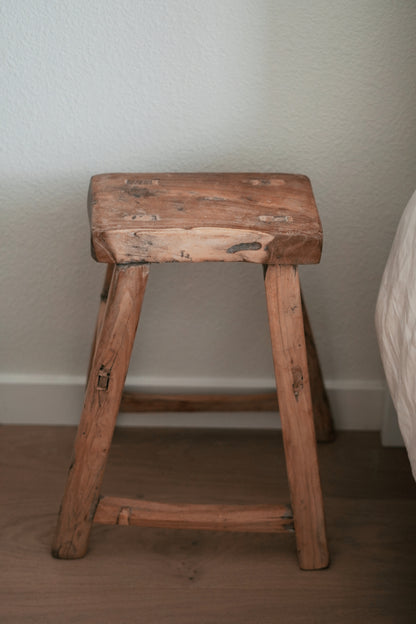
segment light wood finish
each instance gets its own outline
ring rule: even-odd
[[[71,426],[4,426],[0,430],[0,456],[2,479],[0,490],[1,521],[0,542],[0,622],[7,624],[110,624],[143,622],[147,624],[274,624],[281,622],[292,624],[413,624],[415,611],[416,579],[416,490],[405,449],[381,447],[379,432],[338,432],[336,442],[318,447],[332,557],[331,568],[315,574],[300,571],[295,560],[295,535],[191,531],[93,525],[89,556],[79,561],[65,562],[51,558],[49,548],[55,525],[57,499],[61,496],[75,431]],[[117,428],[114,437],[103,486],[105,492],[172,502],[178,500],[218,504],[233,500],[245,505],[271,504],[288,499],[281,434],[276,431],[200,430]]]
[[[99,502],[94,518],[94,523],[101,524],[179,529],[266,533],[276,533],[293,531],[293,515],[291,509],[286,505],[235,505],[193,504],[185,503],[179,504],[165,503],[127,498],[118,498],[105,496]]]
[[[121,267],[117,266],[113,272],[102,327],[98,337],[86,391],[84,407],[74,449],[74,458],[70,468],[53,547],[53,555],[60,558],[81,558],[86,552],[92,523],[100,492],[107,457],[110,447],[141,308],[149,269],[148,266],[135,266]]]
[[[228,394],[163,394],[138,392],[127,389],[123,394],[120,411],[128,413],[141,412],[191,412],[204,411],[208,412],[265,411],[277,411],[278,407],[275,391],[266,393]]]
[[[310,182],[305,176],[298,175],[245,173],[138,174],[120,173],[96,175],[90,180],[89,205],[93,254],[98,261],[109,263],[162,262],[243,261],[261,263],[310,264],[319,262],[322,248],[322,229]]]
[[[329,557],[325,532],[323,502],[318,467],[316,444],[303,323],[298,270],[296,266],[268,266],[265,278],[266,293],[277,389],[278,394],[288,477],[294,518],[299,563],[302,569],[319,569],[329,566]]]

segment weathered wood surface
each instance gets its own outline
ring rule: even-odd
[[[60,511],[52,552],[57,558],[80,558],[86,553],[93,518],[98,501],[106,462],[111,443],[139,317],[149,269],[145,266],[114,267],[105,313],[102,319],[102,327],[97,340],[86,391],[84,407],[74,447],[74,458],[70,467],[63,500]]]
[[[277,411],[278,405],[275,391],[266,393],[228,394],[162,394],[138,392],[126,389],[123,395],[119,411],[128,413],[141,412],[228,412],[251,411]]]
[[[299,278],[297,267],[276,265],[268,267],[265,278],[267,302],[277,389],[279,400],[281,421],[292,507],[294,515],[297,548],[300,567],[304,569],[319,569],[329,566],[329,557],[326,539],[323,503],[318,466],[316,442],[307,361],[302,312]]]
[[[99,501],[94,519],[94,524],[101,524],[179,529],[210,530],[240,532],[273,533],[293,531],[293,513],[288,505],[231,505],[199,504],[175,504],[133,499],[112,497],[105,496]]]
[[[89,194],[89,207],[93,256],[100,262],[115,263],[163,262],[244,261],[259,263],[310,264],[319,262],[322,248],[322,230],[310,182],[305,176],[288,174],[210,173],[176,174],[119,174],[99,174],[91,179]]]

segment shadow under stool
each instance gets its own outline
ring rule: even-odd
[[[333,437],[332,420],[313,338],[300,290],[298,264],[318,264],[321,255],[322,229],[310,182],[305,176],[288,174],[196,173],[132,174],[99,174],[91,179],[88,203],[91,227],[92,252],[95,260],[108,264],[92,349],[84,405],[53,544],[54,557],[70,559],[85,556],[93,523],[250,532],[295,532],[299,564],[302,569],[322,569],[329,565],[323,504],[315,440],[328,441]],[[177,397],[126,393],[124,385],[151,263],[207,261],[251,262],[263,265],[271,341],[290,495],[292,505],[231,505],[171,504],[101,495],[102,480],[120,405],[124,411],[161,411],[277,409],[276,394],[229,396],[192,395]]]

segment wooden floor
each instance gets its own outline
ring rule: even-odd
[[[320,445],[319,451],[332,563],[327,571],[301,572],[297,566],[293,536],[217,533],[112,527],[94,527],[89,555],[81,561],[64,561],[52,559],[49,550],[71,452],[74,429],[62,427],[20,427],[4,426],[0,428],[1,497],[0,532],[0,623],[153,624],[267,624],[271,623],[396,624],[416,622],[416,491],[404,449],[381,449],[377,433],[341,433],[333,444]],[[120,430],[116,434],[103,491],[108,494],[142,497],[163,501],[226,502],[286,502],[288,497],[280,437],[279,433],[185,430]]]

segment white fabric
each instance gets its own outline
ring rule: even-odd
[[[380,288],[376,309],[376,326],[382,360],[393,403],[397,412],[400,429],[408,452],[414,478],[416,479],[416,191],[411,198],[401,218],[384,272]]]

